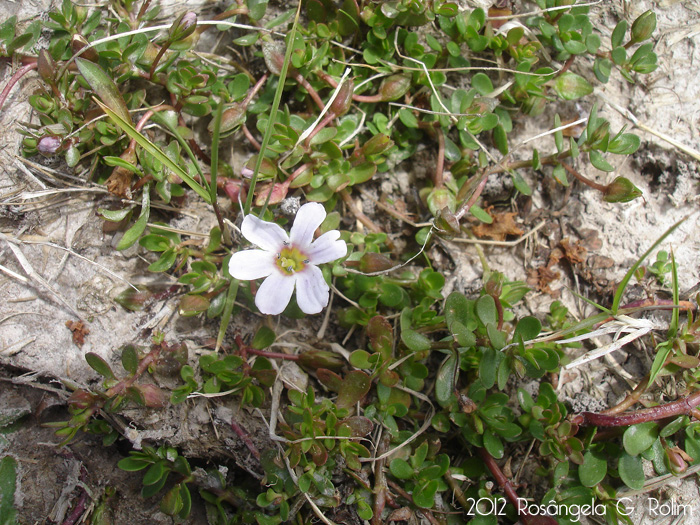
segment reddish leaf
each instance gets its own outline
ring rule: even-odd
[[[320,368],[316,371],[319,381],[330,390],[334,392],[340,392],[343,382],[342,378],[339,375],[332,371],[324,368]]]
[[[353,437],[363,437],[368,435],[373,429],[373,423],[368,418],[360,416],[354,416],[342,420],[341,425],[348,427],[351,431]]]
[[[393,332],[391,324],[382,316],[377,315],[369,320],[367,327],[367,332],[373,350],[380,353],[385,360],[391,358],[393,342]]]
[[[347,374],[340,388],[338,398],[336,404],[339,408],[349,408],[362,399],[369,391],[371,384],[371,378],[365,373],[358,370],[354,370]]]

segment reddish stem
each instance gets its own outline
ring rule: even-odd
[[[295,79],[301,86],[305,88],[311,97],[320,109],[323,110],[325,106],[323,102],[318,93],[304,77],[298,72],[294,71],[292,73]]]
[[[375,480],[373,492],[374,492],[374,499],[372,525],[382,525],[381,516],[387,501],[387,480],[384,471],[386,464],[386,458],[376,461],[374,469]],[[382,456],[388,450],[389,442],[389,437],[385,436],[380,443],[377,452],[378,456]]]
[[[489,176],[492,172],[491,170],[487,170],[483,175],[477,186],[469,199],[464,203],[460,207],[454,215],[456,220],[459,221],[469,210],[476,202],[480,196],[483,191],[485,187]]]
[[[299,355],[288,354],[276,352],[272,352],[260,350],[255,349],[250,347],[246,347],[246,351],[247,353],[272,359],[280,359],[293,361],[297,361],[301,358]]]
[[[369,95],[361,95],[353,94],[352,99],[357,102],[380,103],[384,101],[384,99],[381,94]],[[331,76],[324,72],[317,72],[317,75],[320,77],[334,89],[338,87],[338,82]]]
[[[635,412],[618,415],[610,415],[585,412],[575,415],[571,418],[571,422],[575,424],[587,426],[598,426],[607,427],[628,426],[651,421],[656,421],[680,415],[692,415],[694,418],[697,413],[696,409],[700,403],[700,389],[692,394],[684,398],[667,404],[645,409],[641,409]]]
[[[479,448],[479,452],[487,467],[497,482],[499,486],[505,493],[511,504],[515,506],[517,512],[525,525],[557,525],[557,521],[553,518],[546,516],[533,516],[529,514],[526,509],[522,508],[522,501],[517,495],[511,483],[503,473],[493,457],[485,448]]]
[[[153,81],[154,74],[160,60],[172,43],[172,42],[168,41],[161,47],[153,62],[149,72],[149,79]]]
[[[445,148],[445,140],[444,133],[441,127],[438,126],[436,129],[438,140],[438,153],[436,169],[434,179],[435,189],[442,188],[444,184],[443,176],[444,170]]]
[[[607,186],[599,184],[589,179],[584,176],[567,164],[563,162],[560,163],[565,169],[567,171],[576,178],[583,183],[593,188],[602,192],[606,192]]]
[[[571,55],[567,60],[563,66],[559,71],[557,74],[557,77],[561,75],[569,69],[573,63],[575,59],[576,55]]]
[[[407,500],[413,502],[412,495],[407,492],[399,485],[395,482],[391,480],[387,480],[387,484],[393,488],[398,494]],[[422,508],[419,510],[432,525],[440,525],[440,523],[430,511]]]
[[[135,127],[136,131],[141,132],[143,128],[153,115],[157,112],[165,110],[176,110],[173,106],[165,104],[161,104],[150,109],[145,113],[138,122]],[[132,139],[127,149],[134,150],[137,144],[135,139]]]
[[[242,129],[244,134],[253,147],[259,151],[261,150],[261,146],[253,136],[245,124],[244,126],[243,124]]]
[[[344,189],[339,192],[341,197],[348,207],[359,221],[366,227],[371,231],[375,233],[381,233],[382,229],[378,226],[361,211],[356,207],[347,189]]]
[[[316,134],[317,134],[327,125],[334,119],[336,118],[336,114],[332,111],[329,112],[323,119],[314,129],[306,139],[304,143],[304,147],[308,149],[311,141]]]
[[[143,4],[142,4],[137,16],[136,20],[140,22],[141,19],[145,14],[148,9],[149,5],[150,7],[151,0],[144,0]]]
[[[602,414],[607,415],[614,415],[622,412],[637,403],[649,384],[649,375],[643,379],[627,397],[621,402],[615,406],[603,411]]]
[[[2,108],[11,90],[14,86],[24,75],[33,70],[38,68],[38,62],[33,62],[22,67],[15,72],[12,76],[7,83],[5,87],[0,95],[0,109]]]
[[[258,80],[251,90],[242,103],[245,106],[247,106],[255,95],[257,94],[264,84],[268,78],[268,74],[266,73]]]
[[[260,459],[260,454],[259,452],[250,438],[248,433],[235,421],[231,420],[230,424],[233,430],[244,443],[253,456],[259,461]]]

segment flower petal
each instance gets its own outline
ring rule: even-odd
[[[296,274],[289,276],[283,275],[279,271],[275,271],[266,278],[258,289],[255,299],[255,303],[261,313],[272,315],[280,314],[287,306],[291,298],[297,278]]]
[[[249,214],[244,218],[241,229],[243,234],[250,242],[267,251],[277,253],[283,247],[284,243],[289,243],[289,238],[283,228],[276,224],[271,222],[264,221],[253,215]]]
[[[263,250],[253,249],[234,253],[231,257],[229,263],[229,272],[233,278],[243,280],[252,280],[268,276],[275,271],[274,255],[271,252]]]
[[[329,301],[329,287],[326,282],[321,271],[317,266],[309,265],[302,271],[297,273],[297,304],[304,313],[309,314],[316,314],[322,311],[327,305]]]
[[[332,230],[318,237],[304,252],[307,256],[311,264],[316,265],[333,261],[339,258],[344,257],[347,253],[347,246],[345,241],[339,240],[340,234],[339,230]]]
[[[311,244],[315,230],[319,227],[326,217],[326,211],[321,203],[312,202],[304,205],[298,211],[291,230],[290,235],[291,241],[294,246],[303,250]]]

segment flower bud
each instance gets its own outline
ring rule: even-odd
[[[443,207],[439,212],[436,218],[435,222],[435,226],[440,230],[449,234],[453,234],[458,233],[461,231],[459,222],[456,218],[454,214],[448,207]]]
[[[590,137],[588,137],[586,142],[594,148],[598,146],[603,145],[602,142],[607,142],[606,140],[607,136],[608,138],[610,125],[608,121],[604,121],[592,132]]]
[[[632,25],[631,30],[631,37],[630,41],[633,43],[639,43],[649,39],[656,27],[657,20],[656,19],[656,15],[653,11],[648,10],[637,18]]]
[[[499,272],[492,272],[484,286],[484,289],[486,293],[496,299],[500,298],[502,292],[503,284],[505,280],[505,276]]]
[[[68,399],[68,405],[73,409],[80,410],[84,410],[92,406],[94,406],[96,398],[94,395],[84,390],[75,390],[72,394]]]
[[[411,85],[411,78],[409,75],[401,74],[395,74],[385,79],[380,86],[379,93],[384,102],[397,100],[407,93]]]
[[[359,262],[359,270],[364,273],[373,273],[387,270],[393,267],[394,265],[388,257],[380,253],[368,252],[362,256]]]
[[[680,452],[682,451],[676,447],[672,448],[665,449],[666,455],[665,462],[670,471],[675,475],[679,475],[687,470],[687,464]]]
[[[607,186],[604,192],[604,200],[611,203],[624,202],[628,202],[642,195],[642,191],[637,188],[630,180],[624,177],[617,177],[614,181]]]
[[[546,104],[546,100],[544,97],[534,96],[530,96],[523,102],[522,107],[523,112],[531,116],[537,116],[541,115],[544,111]]]
[[[348,112],[351,106],[354,87],[354,83],[352,79],[347,79],[342,84],[330,108],[330,112],[334,113],[338,118]]]
[[[47,135],[40,138],[37,145],[37,149],[42,155],[49,156],[56,154],[61,148],[63,142],[60,136],[53,135]]]
[[[447,207],[450,210],[455,209],[456,203],[455,195],[449,190],[445,188],[436,188],[431,191],[427,197],[427,205],[432,214],[437,217],[440,211]]]
[[[394,143],[386,134],[379,133],[366,142],[360,149],[360,152],[363,157],[381,154],[394,145]]]
[[[160,388],[153,384],[144,384],[142,385],[137,385],[136,388],[139,392],[146,407],[159,408],[165,406],[166,400],[163,392]]]
[[[95,49],[89,46],[89,42],[82,35],[78,34],[74,34],[71,40],[71,47],[74,54],[79,52],[84,49],[80,56],[96,64],[99,60],[99,56]]]
[[[197,27],[197,17],[195,13],[190,11],[184,13],[174,21],[169,30],[169,37],[168,39],[171,43],[183,40],[193,34]]]

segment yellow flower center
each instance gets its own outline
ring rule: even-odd
[[[288,246],[283,248],[277,255],[277,259],[276,263],[277,265],[285,275],[291,275],[296,272],[303,270],[305,266],[309,261],[305,255],[300,252],[297,248]]]

